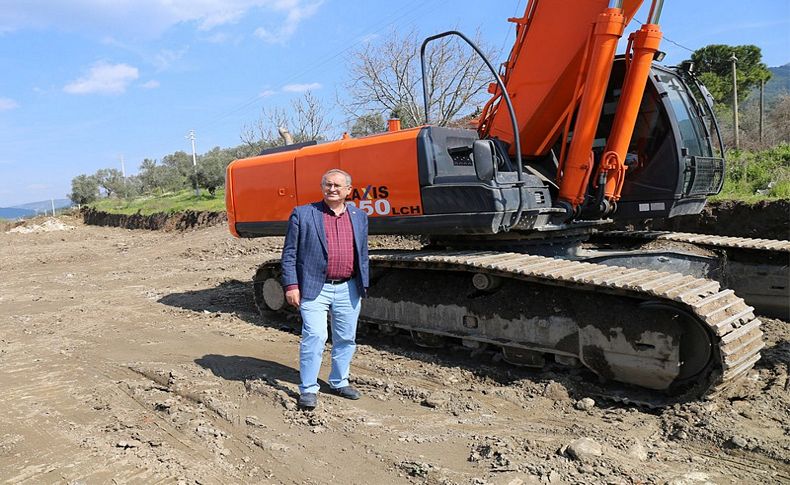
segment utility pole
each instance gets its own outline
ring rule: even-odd
[[[122,177],[122,183],[124,192],[123,197],[127,199],[128,195],[126,185],[125,164],[124,157],[122,153],[121,155],[119,155],[121,167]]]
[[[733,97],[733,105],[734,127],[734,136],[735,146],[736,150],[739,150],[739,129],[738,106],[737,80],[736,65],[738,59],[737,58],[734,53],[733,53],[731,58],[732,66]]]
[[[55,215],[55,211],[54,200],[55,199],[51,198],[51,202],[52,214],[53,218]]]
[[[198,183],[196,161],[195,135],[195,130],[190,130],[187,136],[187,138],[191,140],[193,167],[194,179],[195,193],[196,197],[200,197],[200,192]]]
[[[764,114],[764,94],[765,80],[763,79],[761,80],[760,91],[759,114],[759,140],[762,147],[763,139]]]

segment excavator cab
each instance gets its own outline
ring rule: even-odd
[[[718,156],[723,153],[720,135],[705,88],[688,71],[678,68],[669,68],[653,64],[626,159],[627,170],[621,198],[616,211],[611,217],[617,219],[665,218],[701,212],[707,196],[717,194],[721,189],[724,177],[724,159]],[[594,149],[602,150],[611,126],[623,78],[625,64],[621,59],[615,62],[600,121]],[[714,142],[719,148],[714,150]]]

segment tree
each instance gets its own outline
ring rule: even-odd
[[[146,158],[140,164],[138,176],[142,193],[147,194],[164,191],[164,184],[165,176],[163,167],[157,164],[156,160]]]
[[[163,157],[161,162],[162,168],[160,172],[162,179],[161,181],[163,189],[167,191],[178,191],[192,186],[191,182],[195,169],[193,166],[192,156],[183,151],[177,151]]]
[[[420,76],[419,35],[414,31],[401,34],[394,30],[379,44],[367,44],[353,53],[349,71],[351,76],[345,86],[352,97],[344,106],[351,114],[374,112],[385,113],[394,112],[400,119],[404,127],[412,127],[423,123],[425,118],[422,91],[422,80]],[[488,85],[492,78],[487,68],[472,49],[451,37],[446,37],[429,44],[426,53],[427,78],[430,121],[442,126],[447,124],[464,110],[470,110],[482,101]],[[494,50],[480,42],[479,33],[474,40],[488,58],[493,58]]]
[[[207,190],[214,198],[217,188],[224,186],[225,180],[225,172],[228,165],[234,158],[229,150],[224,150],[219,147],[214,147],[212,150],[201,156],[198,165],[197,180],[199,185]]]
[[[82,174],[74,178],[71,181],[72,190],[68,197],[75,203],[82,205],[95,201],[99,195],[99,185],[95,176]]]
[[[267,148],[286,145],[286,141],[280,134],[280,128],[284,129],[291,133],[294,143],[316,140],[318,141],[325,140],[332,123],[326,116],[327,110],[319,99],[314,96],[311,92],[307,90],[302,97],[291,101],[291,107],[289,111],[279,107],[269,108],[262,108],[260,117],[250,125],[245,124],[240,135],[244,148],[245,156],[254,155]]]
[[[124,189],[123,193],[125,198],[135,197],[143,195],[144,193],[142,181],[138,175],[132,175],[126,177],[124,181]]]
[[[193,161],[191,154],[187,154],[186,152],[180,150],[162,157],[162,165],[173,169],[180,175],[186,179],[194,172]]]
[[[331,121],[326,118],[327,111],[323,106],[319,99],[314,96],[311,91],[306,91],[303,96],[292,101],[291,105],[294,115],[294,123],[292,127],[288,123],[287,128],[293,128],[292,134],[296,143],[314,140],[321,141],[326,139],[327,132],[331,125]]]
[[[767,125],[769,136],[769,141],[773,144],[786,143],[790,143],[790,94],[781,94],[769,112],[767,118]]]
[[[744,45],[734,46],[715,44],[703,47],[694,51],[691,57],[696,73],[714,97],[717,102],[732,106],[732,63],[731,58],[733,54],[737,57],[736,72],[739,102],[744,100],[752,89],[759,85],[761,81],[766,81],[771,77],[771,73],[763,62],[760,48],[754,45]]]
[[[262,108],[261,113],[256,121],[250,124],[245,124],[240,135],[243,150],[242,157],[252,156],[256,155],[266,148],[285,145],[285,142],[280,139],[279,133],[274,133],[277,128],[286,126],[286,115],[284,110],[278,108],[270,109]]]
[[[357,117],[350,130],[351,136],[357,137],[380,133],[386,131],[385,121],[381,113],[374,112],[370,112]]]
[[[105,169],[98,169],[94,176],[97,181],[99,186],[104,189],[107,197],[111,197],[113,195],[123,195],[125,191],[123,174],[118,169]]]

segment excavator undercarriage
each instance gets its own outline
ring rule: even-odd
[[[426,347],[442,347],[447,340],[457,340],[470,349],[499,348],[505,361],[516,365],[542,367],[548,363],[589,369],[603,381],[626,384],[609,396],[654,407],[720,393],[737,393],[738,384],[759,358],[763,335],[753,307],[715,280],[676,272],[624,267],[499,250],[442,250],[371,252],[371,284],[360,318],[364,325],[376,326],[382,333],[408,332],[416,344]],[[263,262],[254,278],[255,302],[262,314],[280,313],[298,321],[295,311],[287,307],[279,280],[279,260]],[[787,257],[790,242],[730,238],[719,242],[755,247]],[[675,239],[691,239],[692,235],[676,234]],[[714,237],[706,236],[707,245],[714,245]]]

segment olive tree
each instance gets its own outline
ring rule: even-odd
[[[125,195],[124,185],[125,181],[122,173],[120,170],[112,168],[98,169],[94,176],[97,181],[99,186],[104,190],[107,197],[110,197],[114,195],[119,196]]]
[[[68,197],[76,204],[83,205],[95,201],[99,195],[99,183],[95,176],[82,174],[74,178],[71,181],[72,190]]]

